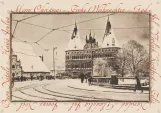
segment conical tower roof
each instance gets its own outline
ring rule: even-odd
[[[69,41],[67,50],[78,50],[83,49],[83,47],[79,34],[79,32],[75,21],[75,27],[74,27],[72,35],[70,41]]]
[[[109,20],[109,16],[108,18],[105,31],[104,38],[103,36],[102,48],[113,47],[119,47],[119,44],[116,37],[111,25],[110,21]]]

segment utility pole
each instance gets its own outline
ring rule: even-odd
[[[91,61],[92,59],[92,71],[91,75],[93,76],[93,53],[94,51],[92,49]]]
[[[55,49],[57,49],[57,47],[53,47],[53,66],[54,76],[55,78],[55,58],[54,53],[55,55]]]

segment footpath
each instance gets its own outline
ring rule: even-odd
[[[123,89],[115,89],[111,87],[110,86],[105,88],[105,87],[93,85],[89,86],[88,83],[89,82],[84,81],[84,83],[80,83],[82,82],[78,79],[67,79],[69,80],[65,82],[68,82],[68,87],[81,90],[96,91],[110,92],[121,93],[141,93],[141,91],[137,91],[135,92],[132,90],[131,90],[125,89],[127,90]],[[144,91],[143,94],[147,94],[150,92],[148,91]]]

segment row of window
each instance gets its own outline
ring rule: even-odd
[[[77,64],[68,64],[67,63],[66,68],[91,68],[92,67],[92,63],[88,63],[84,64],[79,64],[81,65]]]
[[[107,43],[107,46],[109,46],[109,43]],[[115,46],[115,44],[112,44],[112,46]]]
[[[91,55],[92,51],[74,51],[76,52],[72,51],[73,52],[69,51],[71,52],[66,52],[67,56],[69,54],[83,54],[90,53]],[[116,49],[102,49],[102,53],[103,52],[116,51]],[[93,51],[95,53],[101,53],[101,49]],[[112,46],[115,46],[115,44],[112,44]]]
[[[91,59],[92,57],[92,56],[88,55],[89,56],[66,56],[66,60],[70,60],[69,59],[71,60],[74,59]],[[94,58],[107,57],[113,57],[115,55],[111,54],[102,54],[104,55],[96,54],[98,55],[93,55],[93,57]]]

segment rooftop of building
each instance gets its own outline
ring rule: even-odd
[[[12,42],[13,55],[15,55],[13,56],[17,55],[17,59],[19,62],[19,60],[21,61],[21,65],[24,72],[50,72],[50,71],[47,67],[42,61],[38,55],[37,57],[31,45],[21,42]]]
[[[84,44],[83,46],[79,35],[79,30],[76,23],[75,21],[75,27],[74,27],[72,35],[68,45],[68,49],[67,47],[66,51],[71,50],[77,50],[90,49],[105,48],[115,47],[119,47],[119,44],[116,37],[112,27],[111,23],[109,19],[109,17],[108,17],[105,30],[104,35],[103,37],[101,46],[99,46],[97,41],[96,40],[95,35],[92,36],[91,31],[90,31],[89,35],[86,35],[85,40],[86,44],[85,42],[85,46]]]

